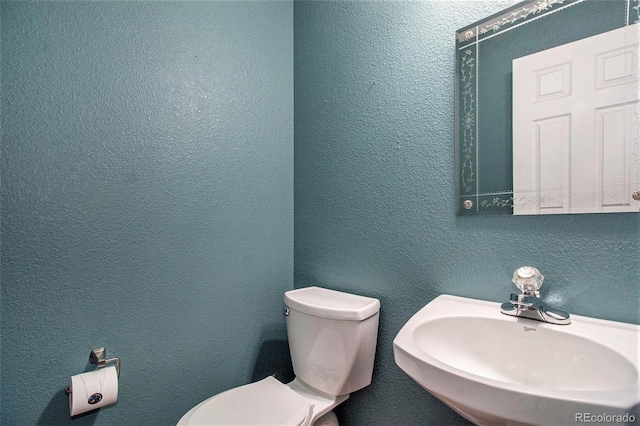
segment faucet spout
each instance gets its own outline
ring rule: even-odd
[[[510,301],[501,305],[501,312],[504,314],[519,317],[526,318],[558,325],[566,325],[571,323],[570,314],[564,311],[546,305],[541,299],[534,296],[529,296],[512,293],[510,297]]]

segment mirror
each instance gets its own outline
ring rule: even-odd
[[[640,33],[640,0],[536,0],[523,2],[456,32],[456,167],[457,211],[459,215],[498,214],[542,214],[640,211],[640,164],[640,73],[638,69]]]

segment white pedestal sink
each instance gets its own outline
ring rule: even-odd
[[[573,315],[570,325],[556,325],[500,314],[500,303],[443,295],[436,298],[413,316],[399,332],[393,343],[395,360],[398,366],[420,385],[468,420],[478,425],[574,425],[582,423],[613,424],[640,423],[640,326]]]

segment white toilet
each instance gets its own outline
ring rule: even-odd
[[[380,303],[377,299],[316,287],[307,287],[286,292],[284,298],[287,307],[285,311],[289,344],[295,378],[290,384],[283,384],[272,377],[220,393],[196,405],[181,418],[177,425],[253,425],[257,426],[274,425],[280,426],[337,425],[337,420],[331,410],[348,398],[350,393],[368,386],[371,382],[377,338]]]

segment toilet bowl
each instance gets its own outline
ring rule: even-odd
[[[337,426],[339,422],[331,410],[349,398],[350,393],[368,386],[371,382],[377,337],[380,304],[377,299],[316,287],[308,287],[285,292],[287,330],[293,367],[296,378],[286,385],[271,377],[222,392],[196,405],[181,418],[177,425],[229,425],[262,426],[270,425],[287,426]]]

